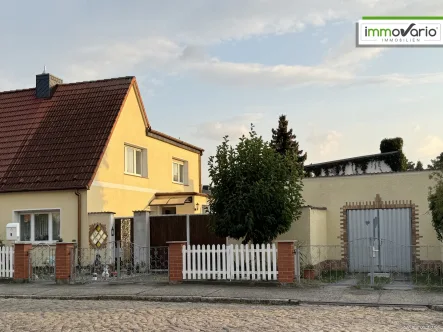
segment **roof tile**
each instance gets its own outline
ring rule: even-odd
[[[51,99],[38,99],[35,95],[35,89],[20,90],[0,93],[0,180],[0,192],[40,190],[73,189],[86,188],[93,177],[97,165],[129,88],[134,80],[133,76],[113,79],[58,85]]]

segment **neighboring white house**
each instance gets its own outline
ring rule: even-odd
[[[311,176],[327,176],[350,175],[391,172],[393,171],[386,161],[390,157],[394,156],[399,152],[395,151],[394,152],[382,153],[349,158],[345,159],[337,160],[314,164],[305,165],[305,170],[311,174]]]

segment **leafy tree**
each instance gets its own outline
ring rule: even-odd
[[[432,216],[432,223],[437,235],[438,241],[443,241],[443,165],[441,161],[442,154],[439,155],[436,160],[431,161],[434,172],[430,175],[430,179],[434,179],[436,182],[434,186],[429,188],[428,200],[429,206],[430,211]]]
[[[297,160],[302,167],[307,158],[307,153],[299,149],[299,144],[296,140],[296,136],[293,134],[293,130],[288,128],[288,121],[285,115],[280,115],[277,129],[272,129],[272,136],[271,145],[275,150],[281,154],[285,154],[288,152],[294,152],[297,156]]]
[[[423,165],[421,161],[418,161],[415,167],[415,170],[418,171],[423,171],[424,169]]]
[[[304,203],[302,196],[302,185],[303,171],[298,162],[296,155],[292,154],[283,155],[275,152],[274,148],[253,130],[255,126],[251,125],[251,130],[248,137],[242,136],[239,143],[233,148],[229,143],[228,136],[224,136],[224,141],[217,148],[215,156],[209,157],[209,175],[211,179],[210,217],[210,227],[218,236],[238,239],[243,238],[243,243],[268,243],[279,235],[289,230],[293,221],[297,220],[300,216],[302,207]]]
[[[431,162],[431,164],[428,164],[428,169],[433,170],[443,169],[443,152],[441,153],[435,158],[437,159],[432,159]]]
[[[407,169],[408,171],[413,170],[415,170],[415,163],[411,161],[408,161],[407,164]]]
[[[397,172],[406,171],[408,168],[408,161],[402,150],[403,146],[403,139],[399,137],[388,139],[383,139],[380,144],[380,152],[383,153],[398,151],[398,154],[386,156],[385,161],[390,167],[392,171]]]

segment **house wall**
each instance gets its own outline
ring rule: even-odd
[[[115,128],[112,134],[107,148],[91,188],[88,194],[88,212],[115,211],[115,217],[123,217],[132,216],[134,210],[144,210],[148,208],[151,200],[156,192],[200,192],[200,176],[199,172],[200,158],[199,154],[170,144],[154,138],[146,136],[146,131],[142,116],[140,105],[134,89],[131,88]],[[142,177],[124,174],[124,143],[147,149],[147,177]],[[172,182],[172,158],[188,161],[188,185],[178,184]],[[183,213],[194,213],[195,202],[176,209]]]
[[[14,211],[26,211],[52,209],[60,209],[60,228],[61,238],[66,242],[77,241],[78,221],[78,199],[74,191],[51,191],[47,192],[31,192],[9,193],[2,193],[0,196],[0,239],[6,240],[6,224],[12,222],[19,222]],[[87,225],[88,216],[87,215],[87,206],[86,191],[81,191],[81,205],[82,210],[81,215],[82,221],[82,225]],[[82,231],[83,241],[88,235],[86,226],[82,226]]]
[[[392,173],[339,177],[326,177],[308,178],[304,180],[303,196],[307,204],[327,207],[327,224],[325,228],[327,231],[326,244],[339,246],[343,243],[342,232],[343,234],[341,209],[345,206],[347,202],[365,205],[373,202],[378,194],[384,203],[403,201],[411,202],[415,207],[418,229],[417,241],[419,246],[437,246],[441,245],[437,239],[436,234],[432,226],[431,217],[428,212],[428,188],[433,185],[433,180],[429,179],[430,171],[412,172]],[[425,260],[441,259],[440,249],[435,248],[427,254],[422,253],[420,258]],[[340,259],[341,255],[338,251],[328,254],[329,259]]]

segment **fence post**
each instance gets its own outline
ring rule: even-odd
[[[120,279],[121,275],[121,248],[120,241],[116,241],[116,247],[117,260],[116,264],[117,268],[117,279]]]
[[[295,260],[296,258],[296,275],[297,283],[300,283],[301,281],[301,272],[300,251],[300,247],[297,243],[296,250],[296,255]]]
[[[186,244],[186,241],[167,241],[168,247],[168,259],[169,281],[171,283],[179,283],[183,281],[183,248]]]
[[[29,282],[31,275],[31,269],[32,269],[30,261],[29,252],[32,248],[32,244],[26,243],[15,243],[14,248],[14,281],[20,283]]]
[[[287,240],[285,241],[277,241],[278,248],[277,251],[277,261],[278,277],[278,281],[283,284],[292,283],[294,282],[295,272],[295,266],[294,261],[295,257],[294,250],[294,246],[295,240]]]
[[[186,231],[187,245],[190,245],[190,216],[188,213],[186,216]]]
[[[55,275],[57,284],[66,284],[70,282],[72,265],[71,258],[71,254],[73,253],[74,243],[68,243],[58,242],[56,243],[55,260]]]

